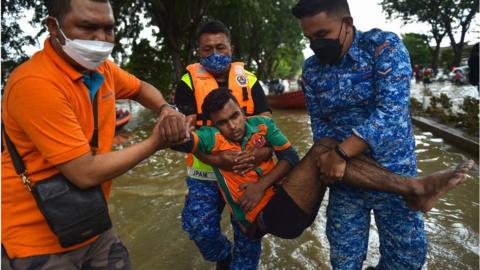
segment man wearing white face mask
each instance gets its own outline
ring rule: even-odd
[[[33,186],[56,175],[63,175],[68,182],[81,189],[101,186],[104,196],[108,198],[112,179],[124,173],[158,150],[186,140],[185,117],[166,102],[158,89],[121,69],[107,59],[114,45],[114,21],[112,9],[108,0],[46,0],[49,15],[46,22],[50,36],[45,42],[44,49],[38,52],[29,60],[14,70],[7,82],[2,102],[2,117],[3,129],[18,153],[27,170],[26,175]],[[106,229],[73,245],[62,244],[60,237],[43,215],[31,193],[25,189],[12,161],[13,151],[2,151],[2,252],[2,269],[123,269],[131,269],[127,251],[112,229]],[[111,153],[115,127],[115,99],[134,99],[146,107],[159,113],[159,118],[150,137],[139,143]]]

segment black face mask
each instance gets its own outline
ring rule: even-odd
[[[338,39],[315,39],[310,41],[310,47],[313,51],[317,59],[320,64],[334,64],[338,61],[341,56],[342,46],[339,39],[343,26],[343,20],[342,23],[341,28],[337,38]],[[346,34],[344,41],[345,43]]]

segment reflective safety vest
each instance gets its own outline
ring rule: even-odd
[[[201,64],[196,63],[187,66],[188,73],[182,76],[182,80],[194,93],[197,110],[197,128],[204,125],[212,125],[203,112],[202,107],[205,97],[213,90],[219,87],[219,86],[213,75],[206,70]],[[244,69],[244,63],[240,62],[233,62],[230,66],[228,81],[228,87],[236,98],[245,114],[249,116],[253,115],[254,109],[254,104],[251,89],[257,80],[256,76]],[[188,154],[187,161],[187,173],[190,177],[201,180],[210,180],[215,181],[216,177],[212,167],[202,162],[192,154]]]

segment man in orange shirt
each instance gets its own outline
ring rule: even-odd
[[[108,198],[112,179],[122,174],[166,145],[182,142],[186,138],[185,117],[166,102],[158,89],[126,72],[105,58],[110,55],[114,40],[114,20],[112,8],[108,0],[46,0],[49,15],[46,22],[50,36],[45,42],[44,48],[14,71],[7,82],[2,102],[2,118],[5,131],[18,151],[33,184],[61,172],[73,185],[81,189],[102,185],[104,195]],[[3,151],[2,156],[2,244],[7,253],[2,252],[2,269],[57,269],[131,269],[127,250],[111,229],[82,243],[66,248],[62,247],[39,210],[32,195],[26,190],[15,171],[9,151]],[[159,120],[152,131],[151,136],[141,142],[116,152],[111,152],[115,126],[115,99],[134,99],[144,106],[159,113]],[[94,102],[98,108],[98,149],[91,149],[90,144],[94,127]]]

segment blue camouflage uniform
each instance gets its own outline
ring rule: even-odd
[[[355,31],[355,35],[351,48],[336,65],[320,65],[314,55],[304,62],[303,73],[305,97],[315,141],[323,137],[331,137],[341,141],[354,134],[363,139],[369,146],[365,153],[392,172],[407,176],[416,176],[415,141],[409,111],[410,80],[412,72],[408,52],[396,34],[373,29],[367,32]],[[425,262],[427,247],[422,214],[408,209],[405,203],[399,195],[356,188],[341,183],[330,186],[329,203],[327,209],[327,236],[330,244],[331,262],[333,269],[361,269],[367,251],[370,220],[370,211],[373,210],[380,238],[380,247],[381,259],[376,269],[420,269]]]
[[[255,240],[249,240],[236,222],[232,220],[232,224],[235,244],[232,251],[232,244],[222,232],[220,225],[221,216],[225,203],[221,195],[216,181],[199,180],[187,176],[186,181],[189,192],[186,198],[185,205],[182,214],[182,225],[184,230],[188,232],[191,240],[193,240],[201,252],[204,259],[210,261],[219,261],[223,260],[232,253],[231,270],[256,270],[259,263],[261,251],[261,239]]]

